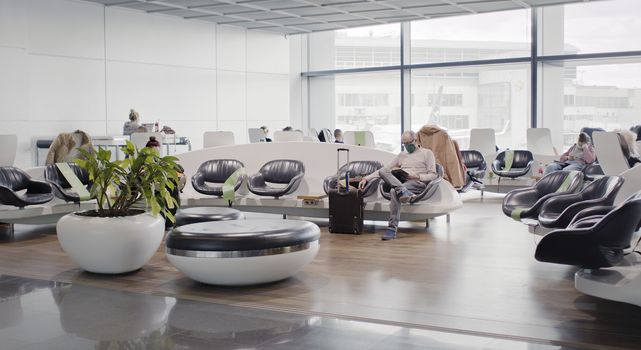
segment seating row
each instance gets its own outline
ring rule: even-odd
[[[52,200],[56,197],[69,202],[80,202],[81,198],[73,189],[60,170],[56,165],[50,165],[45,168],[45,182],[32,179],[24,170],[10,166],[0,167],[0,204],[13,206],[21,208],[26,206],[46,203]],[[73,163],[68,163],[70,168],[83,185],[88,189],[91,184],[86,171]]]
[[[263,165],[256,174],[247,177],[247,188],[251,193],[261,196],[268,196],[277,198],[294,192],[298,187],[305,173],[305,168],[302,162],[295,160],[282,159],[270,161]],[[234,174],[244,168],[244,164],[238,160],[228,159],[215,159],[206,161],[200,165],[191,180],[193,187],[198,193],[215,196],[222,197],[225,185]],[[352,161],[339,168],[338,174],[329,176],[323,181],[323,189],[327,195],[330,189],[337,188],[339,181],[349,174],[349,178],[360,178],[379,170],[383,165],[377,161]],[[410,202],[413,203],[430,198],[436,191],[443,178],[443,168],[440,164],[436,164],[437,178],[430,182],[424,191],[414,197]],[[390,199],[390,187],[378,179],[368,182],[362,192],[363,197],[368,197],[374,194],[378,186],[381,195],[386,199]],[[244,179],[245,175],[239,175],[233,182],[234,192],[239,189]],[[281,184],[277,187],[270,184]]]

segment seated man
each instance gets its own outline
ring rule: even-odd
[[[417,193],[421,193],[425,188],[427,183],[437,177],[435,159],[434,155],[431,150],[423,148],[418,145],[415,132],[411,131],[405,131],[402,135],[401,140],[406,150],[402,152],[393,159],[392,162],[379,170],[363,178],[359,184],[359,189],[363,189],[368,181],[379,177],[392,188],[390,192],[391,199],[390,204],[390,213],[389,226],[382,239],[385,240],[390,240],[395,238],[400,215],[401,203],[408,203]],[[402,169],[407,175],[405,181],[401,182],[392,172],[396,168]]]

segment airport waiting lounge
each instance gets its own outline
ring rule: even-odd
[[[631,0],[0,0],[0,349],[641,349],[641,56],[641,1]]]

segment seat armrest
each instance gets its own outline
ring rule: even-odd
[[[549,199],[541,207],[541,212],[561,214],[565,209],[581,200],[582,198],[581,194],[575,193],[570,194],[562,194]]]
[[[614,206],[595,206],[597,207],[592,207],[584,209],[577,213],[572,220],[569,225],[570,226],[576,222],[584,218],[598,215],[603,216],[607,215],[611,211],[616,207]]]
[[[329,190],[335,188],[336,186],[337,181],[336,180],[336,175],[332,175],[327,177],[326,177],[323,182],[323,188],[325,193],[328,194],[329,194]]]
[[[380,178],[376,178],[366,182],[364,190],[363,188],[362,195],[364,197],[368,197],[375,193],[376,190],[379,186]]]
[[[0,186],[0,203],[6,205],[21,206],[17,203],[21,203],[22,201],[12,189],[4,186]]]
[[[494,160],[492,163],[491,167],[492,171],[496,172],[501,171],[500,161],[498,160]]]
[[[411,203],[415,203],[419,201],[426,200],[432,197],[438,188],[440,183],[443,179],[444,178],[440,176],[426,184],[426,188],[411,201]]]
[[[305,174],[304,173],[300,173],[292,178],[289,183],[285,188],[285,194],[289,194],[297,190]]]
[[[45,194],[52,193],[52,188],[50,184],[46,182],[38,181],[34,180],[30,180],[27,186],[27,193],[32,194]]]
[[[256,174],[252,175],[248,178],[248,184],[250,188],[255,188],[265,186],[265,181],[263,176],[260,172]]]

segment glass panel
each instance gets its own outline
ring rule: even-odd
[[[400,75],[398,71],[390,72],[378,72],[355,74],[342,74],[329,77],[310,78],[310,101],[311,125],[318,130],[325,128],[338,128],[344,131],[373,131],[377,148],[395,152],[400,150]],[[327,114],[334,112],[334,120],[327,119]],[[330,105],[334,107],[333,112]]]
[[[520,65],[481,66],[462,68],[412,70],[412,107],[412,130],[418,131],[424,124],[435,124],[447,129],[451,136],[458,141],[461,149],[467,149],[469,142],[470,128],[495,128],[499,148],[518,148],[525,147],[525,135],[529,122],[530,94],[530,71],[528,65]]]
[[[310,71],[368,67],[400,65],[400,24],[382,25],[309,34],[309,47]]]
[[[508,11],[417,21],[411,23],[411,63],[416,64],[475,60],[486,59],[530,56],[530,10],[522,10]]]
[[[547,55],[589,53],[641,50],[641,0],[613,0],[611,1],[597,1],[586,3],[547,7],[543,8],[543,15],[545,31],[548,35],[544,35],[544,45],[543,52]]]
[[[562,135],[560,140],[563,150],[574,144],[581,128],[586,127],[602,128],[606,130],[627,129],[634,125],[640,124],[641,106],[641,59],[627,60],[608,60],[556,63],[542,65],[547,78],[543,80],[543,90],[553,91],[559,102],[550,106],[544,106],[546,113],[543,117],[543,126],[552,129],[552,134]],[[556,115],[563,115],[563,121],[559,121]],[[550,100],[554,101],[555,96],[551,96]],[[566,71],[574,71],[568,75]],[[545,104],[547,99],[543,98]]]

